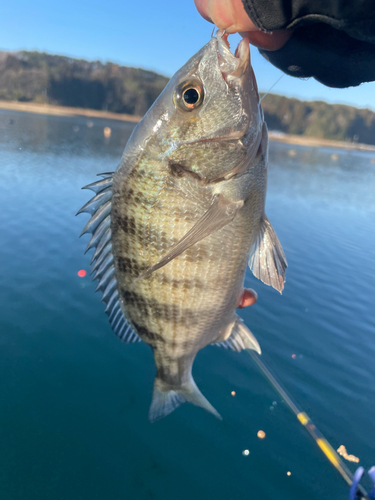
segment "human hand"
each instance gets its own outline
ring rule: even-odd
[[[293,31],[280,30],[269,33],[262,31],[254,24],[245,11],[242,0],[194,0],[198,11],[203,18],[213,23],[220,29],[225,30],[227,34],[239,33],[243,36],[248,38],[251,44],[263,49],[270,51],[274,51],[283,47],[290,37]]]
[[[364,82],[375,81],[375,22],[362,2],[317,2],[313,0],[300,1],[296,0],[278,0],[270,3],[259,0],[240,0],[194,0],[199,13],[206,19],[229,34],[238,32],[249,39],[250,43],[258,47],[261,54],[272,64],[288,75],[305,79],[311,77],[329,87],[342,88],[359,85]]]
[[[257,299],[257,294],[254,290],[250,289],[244,289],[243,292],[240,303],[238,307],[239,308],[241,309],[245,307],[250,306],[256,303]]]

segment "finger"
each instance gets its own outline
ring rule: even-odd
[[[241,32],[241,36],[248,38],[250,43],[258,48],[270,51],[274,51],[278,50],[284,46],[291,36],[293,32],[289,30],[281,30],[270,33],[266,33],[261,31],[257,31]]]
[[[244,289],[242,297],[239,305],[238,308],[243,308],[249,306],[250,306],[256,303],[258,297],[256,292],[254,290],[250,289]]]
[[[249,31],[258,30],[245,11],[242,0],[195,0],[195,4],[199,13],[207,20],[213,23],[220,29],[225,29],[227,33],[234,33],[242,31]]]
[[[213,23],[220,29],[225,29],[228,34],[238,32],[243,36],[248,37],[251,44],[261,49],[272,51],[278,50],[285,45],[293,31],[279,30],[272,33],[266,33],[258,29],[251,20],[245,11],[242,0],[195,0],[195,4],[199,13],[207,20]]]
[[[195,5],[198,11],[203,18],[208,21],[212,23],[213,23],[213,21],[210,16],[208,12],[208,6],[209,0],[194,0]]]

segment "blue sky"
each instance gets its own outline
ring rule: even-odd
[[[43,51],[94,60],[113,61],[121,64],[152,69],[165,75],[170,76],[192,55],[207,42],[211,34],[212,26],[200,17],[195,8],[193,0],[163,0],[158,2],[147,0],[105,0],[67,0],[60,2],[51,2],[51,0],[18,0],[14,2],[3,2],[0,20],[0,50],[17,50],[22,49]],[[300,80],[285,75],[274,87],[273,92],[306,100],[322,99],[331,102],[337,102],[375,109],[375,83],[364,84],[357,88],[341,89],[330,89],[312,79]],[[267,91],[276,81],[282,73],[261,57],[257,50],[252,48],[252,60],[260,91]],[[229,39],[233,47],[238,43],[239,37],[234,36]]]

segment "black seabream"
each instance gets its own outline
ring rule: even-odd
[[[116,172],[86,187],[97,194],[79,212],[90,212],[91,216],[83,231],[93,233],[87,248],[95,248],[92,260],[94,277],[99,280],[98,289],[102,291],[111,326],[118,337],[125,342],[143,341],[150,345],[154,354],[157,370],[149,419],[153,421],[165,416],[186,401],[202,407],[220,418],[217,412],[198,389],[192,376],[192,366],[197,352],[209,344],[218,344],[237,351],[247,348],[261,352],[257,340],[235,312],[241,298],[246,268],[248,263],[255,276],[281,292],[284,285],[287,263],[279,241],[265,213],[267,175],[268,137],[251,63],[248,39],[241,40],[234,56],[230,50],[225,36],[219,32],[173,76],[161,95],[133,131]]]

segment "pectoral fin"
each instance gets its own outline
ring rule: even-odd
[[[207,211],[186,234],[171,249],[160,261],[141,274],[137,279],[147,278],[155,271],[159,269],[181,254],[190,247],[202,240],[211,234],[219,230],[232,221],[236,215],[238,211],[243,205],[243,201],[235,202],[231,202],[220,194],[215,199],[213,203]]]
[[[251,249],[249,262],[249,266],[255,276],[266,284],[271,286],[281,293],[284,287],[285,277],[285,271],[287,267],[287,261],[281,245],[273,228],[266,215],[262,218],[258,236]]]

